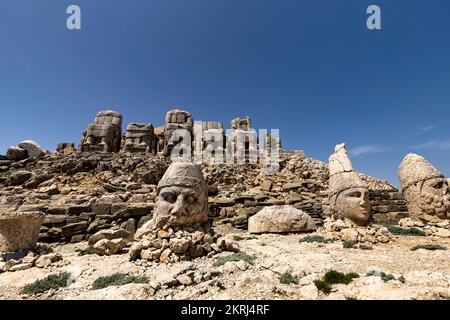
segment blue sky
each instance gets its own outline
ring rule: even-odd
[[[354,0],[116,0],[26,0],[0,0],[0,154],[23,139],[33,139],[52,151],[58,142],[69,141],[79,142],[81,133],[99,110],[110,108],[122,112],[125,124],[132,122],[150,122],[157,126],[163,124],[165,112],[170,108],[181,107],[191,112],[196,120],[229,122],[233,117],[249,114],[255,128],[279,128],[284,147],[291,149],[304,149],[308,156],[326,161],[337,143],[346,142],[357,170],[398,184],[396,173],[399,164],[408,151],[422,154],[450,177],[450,40],[450,2],[446,0],[421,1],[417,0],[374,1]],[[369,31],[366,27],[366,8],[372,4],[380,5],[382,12],[382,31]],[[82,12],[82,31],[66,30],[66,8],[71,4],[80,5]]]

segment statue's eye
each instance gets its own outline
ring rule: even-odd
[[[359,197],[357,198],[361,197],[361,192],[357,191],[353,192],[348,194],[349,197]]]
[[[167,193],[163,193],[162,196],[165,201],[170,203],[174,203],[175,202],[177,197],[176,196],[174,193],[169,192]]]
[[[196,197],[191,195],[189,196],[188,196],[186,200],[188,202],[186,203],[193,204],[196,202]]]
[[[443,186],[443,182],[441,181],[436,184],[434,186],[435,189],[441,189]]]

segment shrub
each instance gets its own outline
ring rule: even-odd
[[[353,281],[353,279],[357,278],[360,276],[356,273],[352,272],[347,274],[339,272],[335,270],[330,270],[320,279],[319,280],[315,280],[314,283],[316,285],[317,289],[325,293],[330,293],[332,288],[332,285],[341,283],[346,285]]]
[[[383,226],[387,228],[393,235],[414,236],[425,236],[424,232],[416,228],[402,228],[395,224],[397,223],[392,221],[386,220],[382,220],[371,224],[378,224]]]
[[[384,272],[378,272],[374,270],[372,270],[367,273],[367,276],[380,276],[381,279],[385,282],[387,282],[391,280],[396,280],[395,276],[391,274],[388,274]],[[405,276],[400,276],[397,280],[401,282],[401,283],[405,283],[406,281],[407,280],[403,277]]]
[[[304,242],[309,243],[330,243],[335,242],[331,239],[325,239],[324,237],[317,235],[308,235],[299,240],[300,243]]]
[[[292,284],[290,283],[298,284],[298,278],[294,276],[290,273],[288,272],[284,272],[280,277],[280,283],[285,284]]]
[[[223,265],[227,262],[244,261],[249,262],[247,263],[253,264],[253,261],[257,258],[249,255],[244,252],[237,252],[239,253],[234,253],[230,255],[226,256],[218,257],[214,265],[219,266]]]
[[[93,247],[89,247],[84,249],[78,250],[78,256],[90,255],[95,253],[95,251]]]
[[[227,288],[220,282],[219,283],[218,281],[217,286],[220,290],[224,290]]]
[[[439,250],[447,250],[447,248],[437,244],[425,244],[421,245],[418,245],[410,249],[413,251],[415,251],[419,249],[424,249],[432,251]]]
[[[355,248],[355,247],[357,243],[354,241],[343,241],[343,248],[349,249],[354,248]]]
[[[132,283],[148,283],[149,279],[145,276],[129,276],[125,274],[121,273],[116,273],[109,276],[101,277],[98,278],[93,282],[92,286],[94,290],[101,289],[111,286],[118,286],[127,284]]]
[[[62,273],[50,275],[45,278],[36,281],[23,287],[21,291],[22,294],[34,294],[43,293],[51,289],[55,289],[66,286],[67,282],[70,277],[70,273],[66,272],[62,272]]]
[[[369,245],[361,244],[359,245],[359,249],[364,250],[373,250],[373,247]]]
[[[221,274],[221,272],[213,271],[215,272],[211,272],[210,277],[211,275],[211,278],[219,277]]]

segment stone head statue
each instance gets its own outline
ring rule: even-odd
[[[208,189],[203,177],[200,166],[187,162],[174,162],[169,167],[160,181],[157,188],[157,194],[153,219],[157,228],[161,228],[169,226],[194,224],[204,222],[208,220]]]
[[[425,159],[421,156],[416,154],[408,154],[403,160],[399,167],[398,173],[401,185],[402,191],[407,202],[408,209],[410,216],[427,220],[431,220],[436,217],[442,219],[450,218],[450,197],[448,183],[443,174],[440,172]]]
[[[371,208],[369,198],[369,192],[366,185],[354,170],[348,155],[344,144],[340,144],[335,147],[335,152],[329,159],[329,193],[330,207],[333,215],[337,218],[345,218],[349,219],[358,225],[366,225],[369,218]]]

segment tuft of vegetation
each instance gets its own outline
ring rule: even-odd
[[[353,296],[345,296],[345,299],[348,300],[358,300],[357,297]]]
[[[90,255],[95,253],[95,251],[93,247],[89,247],[84,249],[78,250],[77,249],[78,253],[78,256]]]
[[[373,247],[369,245],[361,244],[359,245],[359,249],[364,250],[373,250]]]
[[[331,239],[325,239],[324,237],[317,235],[308,235],[299,240],[300,243],[306,242],[307,243],[331,243],[335,241]]]
[[[349,240],[351,241],[343,241],[343,248],[350,249],[356,248],[354,247],[358,244],[354,241],[353,241]]]
[[[298,284],[299,282],[297,277],[292,275],[292,274],[288,272],[284,272],[280,277],[280,283],[285,284]]]
[[[235,241],[250,240],[256,239],[258,238],[254,236],[248,237],[243,237],[238,235],[234,235],[233,238]]]
[[[111,286],[119,286],[131,283],[148,283],[149,279],[145,276],[130,276],[126,274],[122,273],[116,273],[109,276],[101,277],[97,278],[93,283],[92,286],[94,290],[101,289]]]
[[[42,279],[36,281],[23,287],[20,294],[36,294],[43,293],[51,289],[57,289],[66,286],[68,281],[70,277],[70,273],[66,272],[62,272],[62,273],[50,275]]]
[[[378,272],[374,270],[373,270],[369,272],[368,271],[367,276],[380,276],[381,279],[385,282],[387,282],[393,280],[397,280],[401,282],[401,283],[405,283],[406,281],[407,280],[403,277],[405,276],[400,276],[400,277],[396,279],[394,275],[385,273],[386,272]]]
[[[191,272],[187,273],[187,276],[192,280],[190,281],[194,282],[195,274],[195,272]]]
[[[222,273],[220,272],[214,271],[210,273],[211,278],[219,277]]]
[[[447,248],[437,244],[424,244],[420,245],[417,245],[410,249],[413,251],[415,251],[419,249],[423,249],[432,251],[441,250],[447,250]]]
[[[219,283],[218,281],[217,286],[220,290],[224,290],[227,288],[220,282]]]
[[[237,252],[239,253],[234,253],[230,255],[226,256],[218,257],[215,262],[214,266],[219,266],[223,265],[227,262],[245,261],[253,265],[253,261],[257,258],[256,257],[249,255],[244,252]]]
[[[378,224],[383,226],[387,228],[389,232],[393,234],[393,235],[408,236],[425,236],[425,232],[422,231],[416,228],[403,228],[397,225],[397,223],[393,221],[387,220],[383,220],[372,223],[373,224]]]
[[[320,279],[319,280],[315,280],[314,283],[316,285],[317,289],[327,294],[331,292],[332,286],[333,284],[337,284],[341,283],[346,285],[353,281],[353,279],[357,278],[360,276],[356,273],[352,272],[347,274],[339,272],[335,270],[330,270]]]

